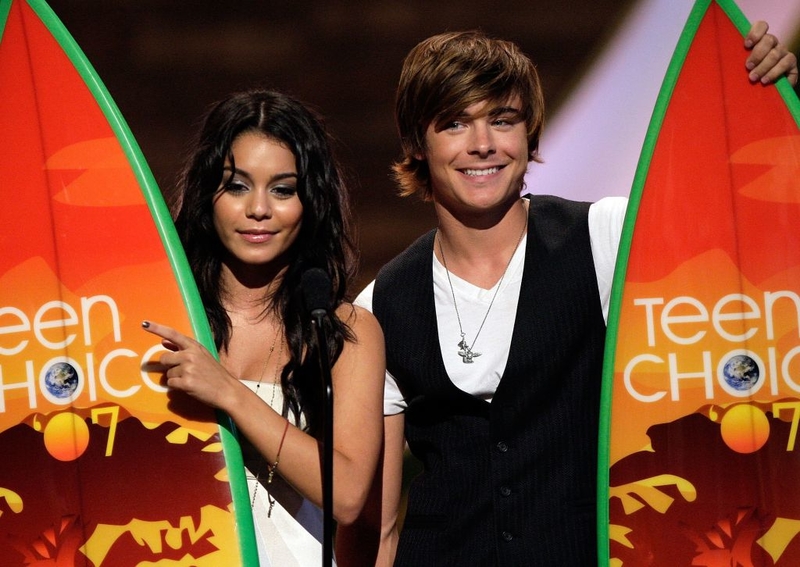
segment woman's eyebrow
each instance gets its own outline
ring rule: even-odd
[[[293,172],[286,172],[280,173],[273,175],[270,179],[271,182],[278,181],[290,178],[298,179],[298,173],[291,171]],[[237,168],[232,168],[227,165],[223,167],[223,171],[242,176],[248,179],[248,180],[252,180],[251,175],[245,170]]]

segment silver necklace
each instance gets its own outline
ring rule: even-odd
[[[486,312],[471,345],[467,343],[465,334],[460,317],[455,294],[442,244],[440,233],[437,230],[437,238],[443,266],[445,270],[453,301],[459,327],[460,335],[460,340],[458,344],[458,355],[462,357],[462,362],[466,364],[473,363],[475,357],[481,356],[481,353],[473,351],[475,345],[491,310],[502,284],[504,278],[509,268],[515,254],[527,230],[528,215],[526,210],[525,224],[510,258],[496,286],[496,288]]]

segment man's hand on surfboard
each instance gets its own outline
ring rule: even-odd
[[[763,21],[757,21],[752,26],[745,39],[745,48],[751,51],[746,61],[746,68],[750,71],[750,81],[766,84],[772,83],[785,75],[792,86],[797,85],[798,77],[797,57],[791,52],[773,35],[768,32],[768,24]]]

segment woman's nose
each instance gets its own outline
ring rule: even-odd
[[[267,191],[253,190],[249,196],[246,213],[248,217],[257,219],[264,218],[269,218],[271,215],[271,205]]]

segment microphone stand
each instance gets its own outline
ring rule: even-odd
[[[332,514],[333,502],[333,393],[331,373],[327,348],[327,342],[323,322],[328,312],[323,309],[316,309],[311,312],[312,324],[315,330],[320,366],[320,371],[325,392],[323,403],[323,468],[322,472],[323,512],[323,544],[322,563],[323,567],[331,567],[333,554],[333,532],[334,526]]]
[[[325,390],[322,402],[322,567],[331,567],[333,559],[333,395],[330,358],[328,354],[328,342],[323,324],[328,317],[328,309],[331,304],[331,278],[320,268],[311,268],[303,273],[300,279],[300,287],[306,308],[310,314],[316,340],[320,375]]]

